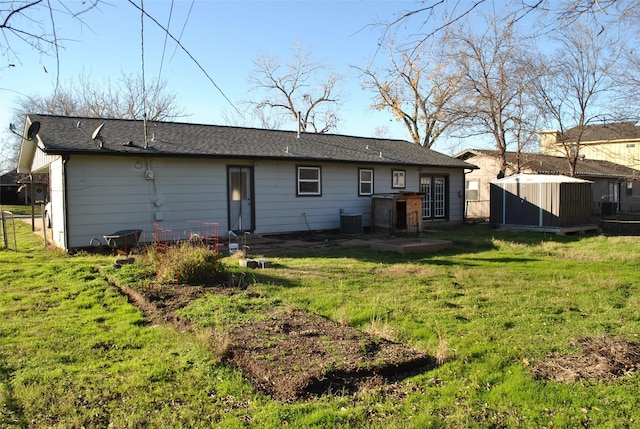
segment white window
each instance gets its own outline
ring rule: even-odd
[[[297,166],[297,196],[321,196],[321,172],[320,167]]]
[[[479,198],[479,181],[477,180],[470,180],[466,181],[466,200],[470,200],[477,201]]]
[[[371,169],[359,169],[359,196],[368,196],[373,194],[374,186],[374,171]]]

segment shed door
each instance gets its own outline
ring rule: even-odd
[[[229,223],[229,230],[234,231],[254,231],[253,180],[253,168],[242,166],[228,166],[228,201]]]

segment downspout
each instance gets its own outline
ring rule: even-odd
[[[466,175],[472,172],[474,170],[470,170],[464,169],[463,172],[463,178],[462,191],[461,189],[462,195],[462,204],[463,220],[463,224],[467,224],[467,211],[466,190]]]
[[[34,177],[32,171],[29,175],[29,179],[30,183],[28,189],[31,201],[31,228],[32,232],[35,231],[35,190]]]
[[[68,197],[67,192],[67,173],[66,164],[70,157],[70,155],[62,155],[62,175],[63,179],[62,184],[63,189],[62,191],[63,199],[62,203],[63,215],[64,241],[65,241],[64,246],[68,253],[69,250],[69,238],[68,225],[67,202]]]

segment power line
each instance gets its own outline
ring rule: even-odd
[[[158,84],[160,82],[161,76],[164,60],[166,49],[168,39],[168,35],[166,33],[164,43],[161,60],[157,80]],[[172,0],[167,25],[167,30],[168,28],[169,30],[171,21],[174,3],[174,0]]]
[[[241,112],[239,110],[215,82],[213,79],[202,66],[188,50],[183,46],[181,42],[172,35],[170,31],[161,24],[153,17],[147,13],[144,9],[133,2],[133,0],[129,0],[127,1],[143,13],[142,14],[150,19],[169,36],[198,67],[204,74],[207,78],[224,98],[236,111],[236,112],[242,116]]]
[[[142,78],[143,119],[144,147],[147,148],[148,142],[147,125],[146,118],[147,120],[146,93],[145,71],[144,50],[144,14],[145,16],[144,7],[144,0],[141,0],[141,5],[140,9],[141,13],[141,56]]]
[[[186,28],[188,22],[196,0],[192,0],[190,7],[184,22],[179,36],[178,39],[181,40],[184,32]],[[177,50],[177,44],[171,56],[171,61],[172,61],[174,57]]]

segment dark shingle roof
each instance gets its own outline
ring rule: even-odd
[[[306,161],[333,161],[396,165],[413,165],[464,168],[476,168],[461,160],[400,140],[355,137],[342,135],[302,133],[298,139],[297,132],[171,122],[147,122],[148,147],[145,149],[144,126],[143,121],[133,120],[85,118],[54,116],[31,114],[29,120],[41,122],[38,136],[47,154],[71,154],[76,153],[91,154],[173,156],[234,157],[258,159],[284,159]],[[102,124],[99,134],[102,141],[102,149],[98,139],[92,140],[92,134]]]
[[[10,171],[8,172],[0,175],[0,185],[17,185],[19,179],[20,179],[24,176],[14,171]]]
[[[618,164],[609,161],[586,159],[578,159],[576,166],[576,176],[584,178],[590,177],[592,178],[601,177],[621,179],[640,178],[640,171]],[[539,174],[566,175],[570,175],[570,167],[567,158],[563,157],[558,157],[536,153],[520,153],[520,164],[522,169],[528,169]],[[465,151],[461,154],[462,158],[470,162],[473,153],[496,157],[498,156],[497,151],[491,150],[474,150]],[[516,152],[507,152],[506,155],[508,165],[515,166],[517,162],[517,156]]]
[[[640,127],[636,126],[636,122],[620,122],[616,123],[587,125],[583,130],[581,142],[613,141],[620,140],[640,140]],[[566,131],[564,137],[564,141],[569,142],[576,141],[577,136],[580,131],[580,127],[575,127]]]

